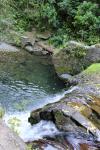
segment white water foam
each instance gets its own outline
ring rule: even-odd
[[[8,115],[6,114],[4,117],[4,119],[6,123],[10,128],[12,126],[7,122],[9,122],[9,118],[10,119],[16,118],[15,117],[21,121],[19,126],[16,126],[15,128],[19,134],[19,135],[24,141],[25,142],[32,141],[36,140],[41,139],[45,136],[53,137],[52,136],[54,135],[59,133],[59,132],[54,124],[55,123],[53,123],[50,121],[45,121],[41,120],[40,122],[35,125],[31,126],[29,122],[28,124],[28,121],[29,113],[16,113],[18,114]]]
[[[18,126],[15,125],[16,124],[18,123],[13,124],[16,126],[13,128],[18,131],[17,132],[19,133],[19,135],[25,142],[32,141],[36,140],[41,139],[46,136],[52,137],[54,135],[59,133],[59,132],[53,122],[49,121],[43,121],[43,120],[38,123],[38,124],[31,126],[29,122],[28,124],[28,117],[30,116],[30,112],[29,111],[25,112],[18,112],[14,114],[15,113],[11,114],[5,114],[4,119],[5,123],[6,121],[7,126],[11,127],[11,124],[9,122],[9,118],[10,120],[12,119],[13,121],[14,117],[16,122],[16,119],[21,121],[18,122],[20,122]],[[69,90],[62,93],[63,94],[58,94],[54,97],[53,97],[52,101],[49,101],[49,103],[56,102],[60,100],[60,99],[64,97],[65,94],[70,93],[74,90],[76,89],[74,88],[73,88]],[[36,109],[41,107],[45,105],[42,105],[45,103],[41,103],[43,104],[39,104],[41,105],[36,108]],[[48,101],[44,104],[46,105]]]

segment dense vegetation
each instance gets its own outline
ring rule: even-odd
[[[21,32],[27,30],[28,30],[35,26],[39,30],[43,30],[41,31],[48,30],[52,30],[54,34],[53,35],[50,40],[50,42],[54,43],[56,46],[60,45],[64,45],[68,40],[73,39],[74,39],[86,42],[89,44],[97,43],[100,42],[99,33],[100,35],[100,16],[99,1],[97,0],[85,0],[87,1],[81,0],[1,0],[0,3],[1,12],[0,13],[0,30],[4,32],[5,30],[8,31],[7,29],[13,29]]]

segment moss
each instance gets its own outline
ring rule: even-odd
[[[73,50],[75,50],[75,57],[80,58],[84,58],[82,57],[86,56],[86,50],[85,49],[80,47],[77,47]]]
[[[97,63],[93,64],[87,68],[84,72],[85,74],[89,74],[100,73],[100,63]]]
[[[68,52],[71,57],[82,58],[85,56],[86,56],[86,49],[83,47],[78,46],[74,47],[70,47],[72,46],[68,47],[66,51],[68,55]]]
[[[72,69],[66,66],[58,66],[60,67],[56,67],[56,69],[57,73],[61,74],[68,73],[72,72]]]
[[[63,52],[65,51],[66,54],[72,56],[70,57],[83,58],[85,55],[86,57],[86,49],[84,47],[76,46],[74,47],[67,45],[66,46],[64,49],[59,48],[54,50],[54,55],[58,56],[56,55],[58,54],[59,56],[60,51],[64,51]]]
[[[66,120],[64,115],[62,114],[64,113],[60,111],[56,111],[54,115],[55,121],[57,125],[63,125],[65,121]]]

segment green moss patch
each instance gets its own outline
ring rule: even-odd
[[[100,63],[97,63],[93,64],[87,68],[84,72],[85,74],[89,74],[100,73]]]
[[[72,72],[72,69],[66,66],[58,66],[60,67],[56,67],[56,71],[60,74],[68,73]]]

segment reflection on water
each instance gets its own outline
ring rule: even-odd
[[[48,102],[46,101],[51,101],[56,95],[58,93],[62,90],[64,86],[61,81],[58,80],[55,74],[54,68],[53,67],[50,63],[50,58],[45,58],[37,56],[33,56],[29,54],[26,52],[22,52],[19,54],[15,54],[17,53],[12,54],[8,54],[7,56],[3,54],[2,58],[0,61],[0,102],[7,111],[21,111],[34,108],[41,104],[46,103]]]

